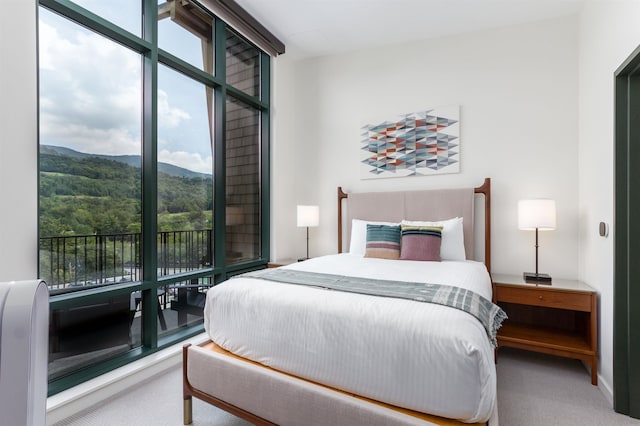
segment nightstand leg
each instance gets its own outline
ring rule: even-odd
[[[597,386],[598,379],[597,372],[597,365],[598,361],[596,357],[594,357],[591,362],[591,381],[592,385]]]

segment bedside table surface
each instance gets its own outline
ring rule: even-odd
[[[291,264],[296,263],[299,261],[296,259],[279,259],[281,260],[276,260],[268,262],[268,267],[271,268],[285,266]]]
[[[559,279],[552,278],[551,285],[547,284],[526,283],[522,275],[492,274],[492,280],[494,284],[501,284],[519,286],[530,288],[556,290],[569,290],[574,291],[595,292],[596,290],[585,283],[577,280]]]

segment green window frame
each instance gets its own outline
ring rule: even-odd
[[[169,334],[159,332],[156,319],[158,315],[157,291],[165,286],[192,280],[207,279],[214,285],[236,274],[266,267],[269,258],[270,166],[270,56],[209,11],[213,25],[214,73],[209,73],[158,47],[158,1],[141,0],[142,14],[142,37],[135,35],[68,0],[39,0],[39,5],[128,48],[142,55],[142,212],[141,255],[143,268],[141,281],[118,284],[76,292],[51,296],[50,301],[51,310],[98,302],[140,291],[142,301],[141,316],[155,320],[142,321],[142,345],[122,354],[50,381],[48,394],[52,395],[146,356],[202,332],[204,328],[201,323]],[[158,271],[158,225],[157,221],[158,147],[158,68],[160,64],[212,89],[214,94],[213,107],[213,233],[212,242],[213,262],[196,270],[161,277]],[[227,107],[231,101],[254,110],[259,118],[258,124],[259,164],[257,169],[259,189],[257,254],[251,258],[238,261],[231,260],[224,254],[228,236],[225,215],[228,197],[226,153],[227,147]],[[259,88],[253,95],[227,82],[226,43],[229,32],[257,50],[259,67]],[[206,10],[202,5],[192,1],[199,9]]]

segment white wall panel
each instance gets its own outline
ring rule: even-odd
[[[2,57],[2,63],[0,67],[0,114],[0,281],[36,279],[38,242],[37,237],[37,166],[38,162],[37,127],[36,1],[3,1],[0,16],[0,50]]]
[[[493,272],[517,273],[534,268],[534,233],[517,230],[517,202],[520,198],[549,197],[558,200],[558,229],[540,235],[540,269],[556,277],[575,278],[578,273],[578,196],[577,80],[578,34],[576,17],[553,20],[434,40],[421,41],[287,63],[288,83],[296,87],[290,117],[276,110],[276,128],[288,127],[288,137],[276,139],[277,150],[287,150],[295,160],[284,168],[276,167],[273,173],[286,175],[297,201],[320,205],[321,225],[310,232],[312,256],[336,252],[336,186],[341,185],[348,191],[410,190],[435,187],[480,185],[485,177],[491,177],[493,186]],[[361,180],[359,173],[361,126],[395,118],[400,115],[443,105],[460,105],[461,127],[461,173],[438,176]],[[276,231],[278,243],[290,245],[299,256],[304,253],[305,231],[296,229],[293,220]],[[295,209],[275,201],[274,214]]]

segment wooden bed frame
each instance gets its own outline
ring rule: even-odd
[[[230,353],[210,341],[198,346],[184,345],[183,350],[183,393],[184,425],[192,424],[192,398],[195,397],[256,425],[277,425],[265,417],[267,412],[277,418],[308,425],[339,424],[395,425],[410,424],[469,425],[462,422],[404,409],[364,398],[281,372]],[[474,188],[474,193],[484,195],[484,262],[490,273],[491,255],[490,179],[486,178],[482,186]],[[338,187],[338,251],[342,253],[343,241],[343,200],[349,196]],[[304,420],[291,420],[290,416],[300,415],[299,410],[305,414]],[[488,423],[476,423],[484,426]]]

